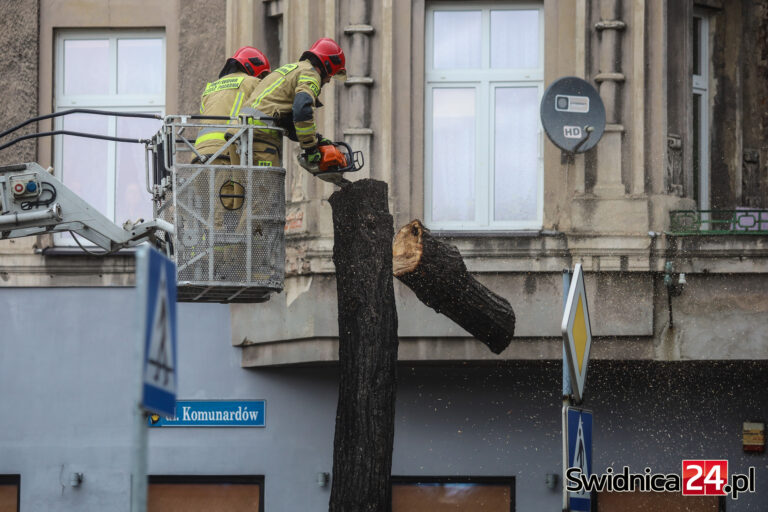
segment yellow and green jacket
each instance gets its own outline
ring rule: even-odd
[[[270,125],[257,119],[265,116],[273,118],[278,126],[285,129],[285,134],[293,140],[297,140],[304,150],[317,144],[317,130],[314,117],[314,109],[322,106],[318,99],[322,85],[321,76],[308,60],[286,64],[272,72],[259,83],[248,99],[241,113],[254,116],[256,125]],[[280,138],[275,131],[266,131],[265,135],[274,138]]]
[[[206,86],[201,98],[200,111],[201,115],[237,117],[246,100],[258,86],[260,79],[241,72],[236,72],[224,76]],[[224,144],[226,129],[216,126],[208,128],[201,128],[196,139],[195,147],[201,154],[212,155]],[[225,120],[216,120],[211,119],[201,121],[207,124],[218,125],[231,123]],[[228,156],[226,151],[223,156]]]

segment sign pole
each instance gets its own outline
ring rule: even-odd
[[[565,344],[563,347],[562,390],[562,394],[565,406],[571,405],[571,397],[572,393],[570,373],[567,358]],[[568,295],[570,289],[571,275],[571,271],[567,269],[563,269],[563,311],[565,311]]]
[[[147,446],[148,442],[147,429],[147,416],[137,402],[134,412],[134,442],[133,465],[131,484],[131,512],[146,512],[147,498]]]
[[[148,412],[171,417],[175,414],[177,382],[177,358],[176,267],[172,261],[150,246],[143,246],[136,252],[137,339],[135,352],[138,380],[136,388],[137,398],[134,407],[135,431],[131,491],[131,512],[145,512],[147,505],[147,472]]]
[[[563,461],[562,484],[563,488],[562,501],[562,511],[568,512],[568,496],[566,486],[566,472],[569,466],[568,456],[567,433],[567,410],[571,403],[571,396],[572,392],[571,385],[570,373],[568,365],[565,345],[563,345],[562,374],[562,396],[563,400],[562,411],[562,445]],[[568,295],[570,289],[571,273],[570,269],[564,269],[562,274],[563,290],[563,311],[565,311]]]
[[[145,346],[144,333],[146,321],[143,316],[143,312],[146,306],[148,291],[148,255],[145,247],[141,247],[136,253],[136,263],[135,267],[137,298],[136,310],[137,336],[134,354],[134,360],[137,371],[136,396],[133,405],[133,415],[134,425],[131,482],[131,512],[146,512],[147,496],[147,446],[148,442],[147,429],[147,417],[142,406],[144,379],[144,356]]]

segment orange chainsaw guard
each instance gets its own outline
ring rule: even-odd
[[[345,168],[347,165],[347,160],[345,155],[334,145],[324,145],[317,147],[321,154],[321,159],[318,165],[319,171],[328,171]]]

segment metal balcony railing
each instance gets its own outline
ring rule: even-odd
[[[680,235],[768,235],[768,210],[745,208],[737,208],[730,210],[676,210],[670,211],[670,234]]]

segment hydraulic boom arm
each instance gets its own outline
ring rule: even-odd
[[[156,245],[163,245],[164,236],[157,237],[156,232],[161,231],[173,234],[174,226],[160,218],[135,224],[127,223],[121,228],[108,219],[67,187],[59,180],[36,163],[0,166],[0,240],[49,233],[70,231],[76,233],[109,253],[150,240]]]

